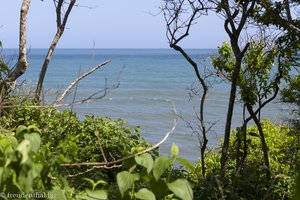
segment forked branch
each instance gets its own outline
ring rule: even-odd
[[[54,4],[56,8],[57,31],[55,35],[49,48],[42,67],[39,78],[35,94],[35,98],[36,102],[40,102],[40,99],[42,95],[42,92],[44,80],[51,58],[58,43],[60,39],[64,32],[67,22],[69,16],[76,1],[77,0],[70,0],[70,3],[69,3],[65,14],[62,17],[62,11],[64,6],[65,0],[53,0]]]

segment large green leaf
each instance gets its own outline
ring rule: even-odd
[[[194,172],[194,166],[187,160],[183,158],[176,158],[176,162],[177,161],[183,165],[185,167],[191,172]]]
[[[183,179],[179,179],[175,181],[167,184],[168,188],[178,197],[184,200],[193,200],[193,192],[191,186],[187,180]]]
[[[138,173],[132,174],[126,171],[124,171],[117,174],[117,182],[121,195],[124,196],[124,194],[128,189],[132,187],[135,181],[139,180],[140,176],[141,175],[137,174]]]
[[[161,156],[157,158],[154,162],[153,168],[153,172],[154,178],[155,178],[157,182],[161,176],[165,171],[167,169],[173,164],[174,160],[164,156]]]
[[[35,125],[29,125],[28,128],[27,132],[30,133],[41,133],[40,129]]]
[[[0,139],[0,151],[2,151],[2,153],[9,154],[9,153],[14,151],[14,147],[15,149],[18,145],[18,142],[16,138],[12,136],[8,136],[2,139]]]
[[[90,197],[90,199],[99,200],[106,200],[108,197],[107,191],[105,190],[98,190],[92,191],[88,190],[86,191],[87,197]]]
[[[32,163],[31,165],[32,169],[30,171],[31,175],[32,173],[33,178],[39,177],[43,169],[43,165],[39,163]]]
[[[36,181],[34,180],[38,177],[40,177],[40,174],[43,168],[43,165],[39,163],[30,163],[31,165],[31,169],[28,170],[23,168],[23,170],[20,170],[18,173],[17,181],[19,186],[22,188],[22,191],[27,193],[31,191],[33,191],[34,185]]]
[[[31,145],[31,149],[33,152],[37,152],[39,148],[41,143],[41,139],[39,134],[34,132],[35,133],[26,134],[28,133],[24,134],[24,138],[29,141]]]
[[[17,150],[21,153],[22,157],[21,164],[25,163],[28,160],[29,156],[30,155],[28,155],[31,149],[31,145],[29,141],[30,140],[23,140],[19,145],[17,148]]]
[[[18,128],[16,130],[16,137],[19,139],[23,139],[23,136],[26,132],[27,134],[27,127],[23,125],[22,125],[18,126]]]
[[[153,166],[153,160],[151,155],[147,153],[145,154],[141,154],[143,155],[137,156],[136,155],[135,160],[137,164],[142,166],[146,168],[147,170],[148,175],[151,171]]]
[[[134,195],[137,199],[146,200],[156,200],[155,195],[149,190],[145,188],[140,189],[139,191],[134,194]]]

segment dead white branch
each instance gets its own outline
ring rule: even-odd
[[[67,88],[60,97],[60,99],[59,97],[55,103],[54,102],[54,107],[58,107],[56,106],[59,105],[65,98],[70,92],[74,86],[78,84],[79,80],[80,81],[87,76],[91,74],[98,69],[107,64],[111,61],[109,60],[107,61],[106,61],[98,65],[92,69],[75,79]]]

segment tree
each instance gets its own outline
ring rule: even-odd
[[[239,90],[241,96],[240,98],[244,106],[244,122],[240,129],[240,135],[237,142],[236,171],[238,172],[242,168],[243,163],[247,156],[247,138],[246,131],[248,122],[253,120],[257,126],[262,145],[262,151],[264,155],[264,159],[265,171],[267,180],[270,180],[271,176],[268,154],[268,147],[266,142],[261,124],[261,113],[263,108],[269,103],[275,99],[280,90],[279,86],[282,80],[287,80],[291,66],[299,65],[299,36],[298,32],[299,24],[299,16],[296,7],[300,4],[295,1],[288,1],[280,2],[251,0],[239,1],[221,0],[212,1],[173,0],[165,1],[163,8],[163,12],[166,23],[167,31],[167,37],[170,43],[170,47],[180,52],[193,67],[198,79],[202,86],[203,92],[202,100],[204,103],[206,94],[205,83],[203,77],[197,70],[198,66],[179,44],[181,40],[188,37],[191,28],[199,17],[212,11],[224,17],[224,28],[230,39],[230,41],[219,48],[219,58],[214,60],[214,64],[217,69],[222,72],[222,76],[229,80],[231,85],[223,143],[220,162],[221,166],[220,176],[225,179],[226,171],[226,161],[228,157],[228,151],[233,112]],[[259,34],[254,34],[250,35],[247,31],[249,24],[257,29]],[[204,139],[202,143],[202,147],[207,144],[205,126],[202,126],[202,134]],[[266,34],[267,30],[276,27],[276,32],[270,30],[270,34]],[[240,155],[240,150],[243,140],[243,155]],[[200,113],[205,109],[202,103],[200,105]],[[205,120],[200,116],[200,125]],[[253,38],[264,35],[255,41]],[[284,10],[283,14],[275,9]],[[293,9],[297,13],[291,15]],[[248,118],[246,115],[246,109],[249,114]],[[200,156],[204,163],[204,156]]]
[[[261,0],[259,1],[258,2],[258,6],[259,5],[257,9],[259,11],[257,16],[255,17],[258,21],[268,25],[273,25],[286,30],[289,32],[292,32],[297,35],[300,35],[300,28],[299,9],[300,5],[299,1],[295,0],[285,0],[277,1],[265,0]]]
[[[226,163],[228,151],[232,120],[237,88],[238,84],[238,80],[241,69],[242,64],[242,60],[250,44],[251,43],[246,43],[245,45],[241,45],[240,41],[242,32],[246,25],[253,10],[255,6],[256,1],[250,0],[239,2],[233,1],[223,0],[219,2],[216,2],[218,7],[217,12],[223,15],[225,19],[224,22],[224,28],[230,39],[230,42],[233,53],[234,54],[235,62],[231,79],[231,85],[229,101],[225,127],[224,138],[222,149],[221,162],[221,177],[224,178],[226,171]]]
[[[21,7],[20,22],[19,46],[19,55],[17,63],[15,67],[9,72],[7,76],[0,84],[0,105],[4,100],[7,95],[11,90],[13,85],[14,85],[16,80],[25,72],[28,67],[27,57],[26,46],[26,24],[27,16],[29,9],[31,0],[24,0]]]
[[[23,0],[22,7],[21,5],[20,26],[19,51],[19,55],[18,60],[16,65],[8,74],[5,79],[2,80],[0,86],[0,102],[1,104],[9,92],[10,93],[16,81],[27,69],[29,65],[27,60],[26,43],[26,32],[27,16],[29,9],[31,0]],[[57,31],[55,36],[50,46],[47,54],[43,64],[36,90],[36,96],[35,98],[38,103],[41,97],[44,79],[51,57],[59,40],[64,32],[69,15],[71,13],[72,9],[75,4],[76,0],[71,0],[68,2],[65,0],[53,0],[56,9],[57,27]],[[63,15],[64,6],[67,5],[66,13]]]
[[[205,153],[207,146],[208,141],[207,137],[207,133],[211,127],[207,128],[204,114],[205,108],[205,103],[208,92],[208,85],[206,82],[206,74],[201,74],[199,67],[196,61],[180,46],[180,42],[188,36],[191,27],[201,15],[207,14],[208,8],[208,4],[205,3],[205,1],[187,0],[175,0],[173,1],[165,1],[161,9],[164,15],[167,30],[166,35],[168,39],[170,47],[179,52],[192,67],[193,68],[203,93],[200,98],[199,111],[197,117],[199,120],[198,130],[194,129],[192,125],[187,122],[188,126],[193,129],[193,131],[197,136],[198,141],[200,146],[200,157],[202,165],[202,175],[204,182],[206,178],[205,159]],[[193,88],[191,90],[193,93]]]
[[[42,95],[43,84],[44,80],[47,70],[49,64],[52,56],[57,45],[60,39],[64,32],[68,19],[73,7],[75,4],[76,0],[69,0],[69,3],[65,0],[53,0],[56,9],[56,13],[57,31],[55,35],[49,48],[42,67],[39,78],[36,90],[35,97],[35,101],[39,102]],[[63,12],[65,3],[67,6],[66,12],[64,15]]]
[[[261,123],[261,111],[265,106],[276,98],[279,90],[279,86],[284,75],[283,73],[290,65],[285,65],[281,62],[275,65],[276,56],[280,59],[278,47],[274,44],[268,42],[265,36],[263,40],[255,41],[251,41],[249,46],[242,61],[241,71],[237,83],[239,90],[241,102],[247,110],[250,116],[246,118],[244,115],[244,121],[242,127],[237,129],[237,133],[236,171],[238,172],[242,167],[247,155],[247,136],[246,134],[247,124],[250,120],[254,121],[257,127],[262,145],[262,150],[264,157],[265,172],[267,180],[270,180],[271,176],[271,172],[268,153],[268,146],[265,140],[263,129]],[[222,77],[226,77],[227,80],[232,81],[231,79],[235,62],[231,48],[228,43],[224,43],[224,45],[219,48],[219,56],[213,57],[213,65],[218,70]],[[240,154],[241,142],[243,139],[243,153],[242,160]]]
[[[300,50],[300,5],[299,1],[295,0],[288,0],[276,1],[276,2],[264,0],[265,1],[259,1],[259,10],[253,17],[260,23],[269,26],[274,26],[282,30],[281,36],[278,38],[277,42],[280,47],[280,60],[277,62],[287,64],[295,68],[295,76],[288,80],[288,84],[285,89],[281,93],[283,102],[288,103],[292,105],[296,108],[299,107],[299,102],[297,99],[299,96],[299,92],[300,88],[299,83],[299,71],[298,69],[300,65],[299,48]],[[295,120],[291,118],[292,125],[295,130],[299,130],[299,120],[296,119],[299,114],[296,110],[291,111],[296,115]],[[286,70],[284,73],[288,73]]]

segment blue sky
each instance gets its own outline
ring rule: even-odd
[[[168,48],[168,43],[165,34],[165,25],[162,15],[154,16],[148,13],[158,13],[161,0],[76,0],[81,5],[92,6],[95,8],[91,9],[80,7],[75,7],[71,14],[64,34],[60,41],[58,47],[63,48],[92,48],[95,40],[95,48]],[[56,30],[56,26],[55,9],[52,0],[44,0],[44,2],[37,0],[32,0],[28,18],[28,31],[27,35],[28,39],[28,47],[35,48],[48,48]],[[181,45],[186,48],[215,48],[221,44],[227,37],[223,29],[223,23],[219,16],[209,16],[200,19],[197,25],[192,28],[191,35]],[[0,0],[1,4],[0,13],[0,38],[5,48],[14,48],[18,46],[19,22],[19,12],[22,0]]]

